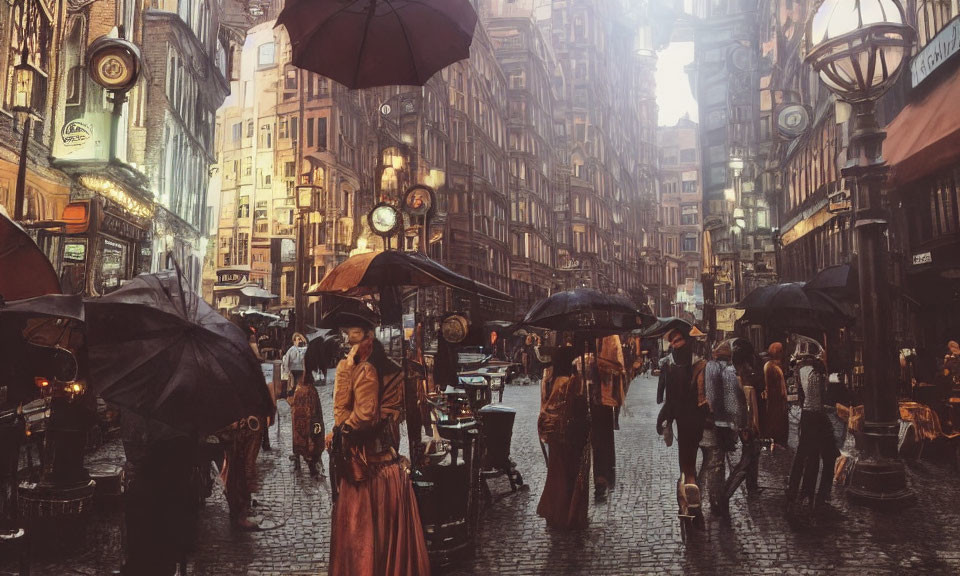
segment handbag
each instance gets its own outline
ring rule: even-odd
[[[325,434],[325,428],[324,421],[322,416],[318,416],[311,419],[310,424],[310,436],[313,438],[322,438]]]

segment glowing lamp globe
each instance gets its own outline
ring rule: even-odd
[[[914,36],[914,30],[905,24],[903,8],[897,0],[825,0],[810,21],[806,36],[806,59],[815,69],[824,83],[840,98],[853,103],[875,100],[895,83],[909,55]]]

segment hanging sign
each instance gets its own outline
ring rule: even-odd
[[[914,254],[912,258],[913,265],[917,265],[932,264],[933,261],[931,252],[924,252],[922,253]]]
[[[912,86],[916,87],[932,74],[936,69],[960,51],[960,17],[956,17],[945,26],[911,61],[910,65],[912,80]]]

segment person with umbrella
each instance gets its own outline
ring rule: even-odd
[[[333,511],[329,569],[330,576],[428,576],[430,568],[425,539],[412,483],[397,452],[399,444],[399,426],[403,412],[402,378],[374,335],[372,320],[364,315],[344,312],[335,320],[345,332],[352,351],[338,365],[334,393],[334,431],[327,435],[327,446],[333,454],[339,480],[339,498]]]
[[[552,367],[547,370],[542,384],[541,408],[538,420],[538,431],[540,438],[549,448],[547,479],[537,509],[537,514],[546,520],[548,527],[562,529],[586,528],[587,524],[589,477],[591,459],[588,441],[589,431],[587,397],[585,383],[573,365],[577,350],[571,346],[564,346],[555,351]]]
[[[789,429],[787,396],[788,392],[783,367],[783,359],[784,351],[782,342],[773,342],[768,349],[769,360],[765,363],[763,371],[765,383],[764,398],[766,405],[763,422],[765,436],[773,440],[772,450],[778,445],[782,447],[787,447]]]

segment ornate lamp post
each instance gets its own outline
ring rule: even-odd
[[[864,345],[863,359],[865,379],[863,454],[852,476],[849,492],[852,496],[873,501],[898,501],[913,495],[906,485],[904,467],[897,454],[899,412],[895,384],[891,377],[895,355],[889,324],[889,287],[886,274],[886,245],[887,211],[882,205],[881,189],[886,173],[881,151],[885,133],[879,128],[875,113],[875,101],[896,82],[913,43],[914,31],[904,23],[904,11],[898,0],[826,0],[812,18],[807,34],[807,59],[830,90],[853,107],[848,160],[842,171],[843,176],[855,182],[855,226]]]
[[[25,33],[21,40],[23,44],[19,62],[14,68],[13,86],[14,90],[12,111],[22,118],[21,126],[22,132],[21,151],[19,160],[15,195],[14,220],[19,221],[23,219],[24,209],[28,146],[33,117],[38,115],[39,111],[35,109],[34,86],[38,71],[29,63],[28,43],[26,39],[29,35],[30,20],[26,20],[26,5],[22,9],[22,17],[21,26]]]
[[[318,204],[316,200],[322,187],[310,184],[296,186],[297,220],[296,239],[295,284],[295,330],[302,333],[305,329],[306,300],[304,295],[306,274],[304,273],[305,263],[307,259],[306,250],[306,237],[304,225],[309,213],[313,211]]]

